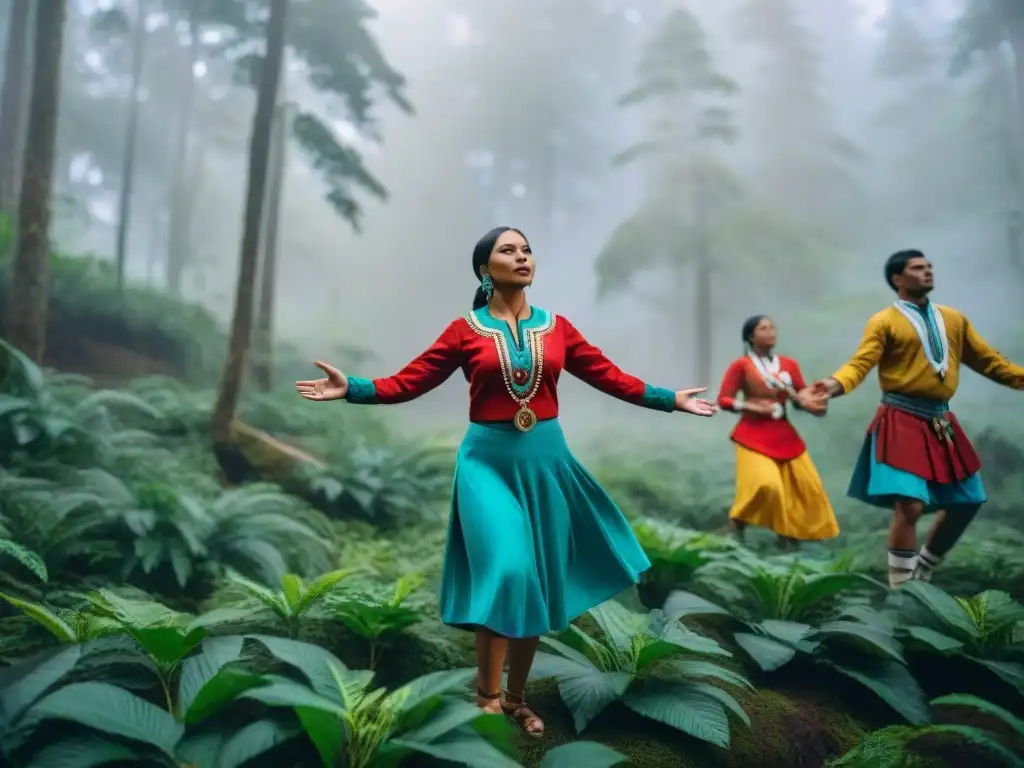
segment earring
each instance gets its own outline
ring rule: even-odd
[[[492,297],[494,290],[493,284],[489,275],[485,274],[482,278],[481,283],[481,287],[484,293],[489,300]]]

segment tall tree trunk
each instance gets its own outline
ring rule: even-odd
[[[188,223],[191,211],[191,196],[189,166],[189,142],[192,130],[196,88],[195,67],[199,57],[199,23],[203,0],[192,0],[189,11],[189,43],[188,76],[182,87],[174,155],[175,159],[170,193],[171,207],[168,236],[166,272],[167,290],[176,296],[182,293],[182,279],[192,242]]]
[[[266,197],[269,158],[278,88],[282,68],[288,0],[271,0],[266,39],[266,55],[262,63],[250,144],[246,203],[235,302],[228,353],[220,384],[211,427],[214,447],[230,450],[231,426],[240,396],[252,332],[254,303],[261,230]],[[225,454],[217,450],[223,466]]]
[[[7,294],[6,333],[8,340],[37,363],[42,362],[46,341],[50,275],[49,233],[52,199],[52,185],[58,114],[63,37],[66,14],[66,0],[49,0],[36,6],[33,40],[33,87],[31,91],[18,213],[19,230]]]
[[[126,129],[124,155],[120,185],[118,222],[116,237],[116,263],[118,287],[123,291],[126,270],[128,238],[131,216],[131,207],[135,173],[135,162],[138,139],[138,124],[141,107],[140,98],[145,48],[147,39],[146,24],[148,2],[137,0],[133,46],[129,112]]]
[[[694,202],[695,208],[695,230],[697,238],[695,253],[695,284],[694,323],[696,347],[695,361],[698,380],[698,386],[710,386],[712,371],[712,335],[713,331],[712,308],[712,273],[711,246],[709,232],[709,216],[707,194],[703,180],[698,179]]]
[[[289,109],[286,103],[281,102],[278,107],[274,126],[271,169],[262,241],[262,261],[259,281],[260,293],[255,326],[255,357],[252,367],[254,384],[259,391],[266,392],[272,388],[273,352],[273,323],[276,283],[276,266],[278,251],[280,216],[285,176]]]
[[[13,0],[8,20],[5,50],[3,84],[0,93],[0,211],[8,212],[14,210],[19,181],[24,134],[24,115],[26,103],[26,87],[31,80],[28,44],[30,38],[31,0]]]

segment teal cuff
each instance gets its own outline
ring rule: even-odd
[[[376,392],[374,382],[370,379],[352,376],[348,376],[348,390],[345,398],[349,403],[358,404],[373,404],[376,400]]]
[[[642,405],[647,408],[668,412],[675,412],[676,393],[671,390],[645,384],[645,388],[642,400]]]

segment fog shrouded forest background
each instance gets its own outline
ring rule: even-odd
[[[622,506],[655,566],[636,592],[596,608],[568,632],[545,640],[528,694],[548,733],[529,743],[464,700],[474,672],[469,636],[438,625],[436,596],[455,448],[466,421],[466,384],[460,375],[419,401],[389,410],[303,403],[291,387],[317,357],[369,378],[397,371],[471,305],[473,243],[496,223],[522,228],[538,257],[531,302],[565,315],[620,366],[659,386],[712,388],[741,349],[740,323],[765,312],[780,326],[779,352],[797,358],[809,380],[831,374],[853,351],[868,317],[893,299],[881,273],[889,252],[920,247],[936,265],[937,301],[959,308],[1007,357],[1024,362],[1019,295],[1024,283],[1024,8],[1014,0],[432,0],[2,0],[0,116],[0,678],[0,766],[55,768],[109,765],[385,767],[460,764],[483,768],[828,766],[862,768],[1022,764],[1024,675],[1022,404],[1019,394],[967,373],[954,407],[981,452],[990,503],[931,584],[915,582],[895,596],[883,585],[886,514],[844,498],[850,470],[879,395],[873,378],[819,420],[794,415],[840,516],[840,540],[779,555],[764,534],[745,547],[721,535],[733,490],[732,417],[677,419],[616,403],[566,376],[560,416],[577,452]]]

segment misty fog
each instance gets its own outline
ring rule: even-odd
[[[1011,355],[1023,352],[1013,297],[1023,278],[1011,217],[1021,204],[1013,51],[1001,48],[975,56],[953,73],[960,8],[956,2],[861,0],[707,0],[683,4],[643,1],[377,0],[371,29],[392,67],[404,75],[413,115],[373,93],[374,135],[354,129],[343,109],[311,88],[309,67],[290,57],[283,89],[293,107],[327,116],[339,140],[361,153],[368,169],[387,190],[386,201],[355,189],[361,212],[359,233],[325,200],[326,186],[298,147],[287,146],[276,286],[276,333],[314,357],[328,357],[339,343],[373,353],[355,374],[385,376],[426,347],[452,318],[467,312],[476,283],[469,261],[474,241],[494,224],[513,224],[530,236],[539,264],[531,301],[567,316],[622,367],[664,387],[716,386],[723,370],[741,351],[739,324],[755,311],[774,315],[780,326],[780,350],[798,359],[809,377],[828,376],[853,350],[867,317],[893,299],[880,274],[885,256],[902,247],[921,247],[937,266],[938,300],[963,310],[989,339]],[[56,235],[61,250],[113,258],[128,106],[131,47],[127,37],[99,33],[89,18],[110,3],[77,1],[69,18],[62,90]],[[205,29],[194,61],[195,117],[189,139],[195,168],[183,294],[230,320],[245,192],[246,151],[255,98],[217,47],[217,30]],[[191,56],[187,21],[152,1],[144,4],[146,34],[127,269],[131,280],[161,285],[169,228],[168,178],[174,171],[175,126]],[[671,13],[685,7],[693,24],[668,44],[684,67],[708,66],[733,85],[727,96],[697,94],[688,110],[713,100],[733,124],[729,141],[699,138],[655,99],[626,107],[618,100],[639,84],[637,66]],[[702,380],[695,359],[694,243],[671,225],[623,227],[652,200],[684,221],[692,212],[692,188],[686,176],[664,172],[681,157],[712,162],[728,179],[726,198],[712,203],[709,380]],[[731,416],[700,424],[639,413],[567,380],[562,399],[567,429],[603,442],[626,433],[724,453]],[[855,443],[877,394],[870,385],[835,407],[842,417],[802,426],[814,444]],[[436,392],[405,408],[402,415],[433,427],[460,429],[466,413],[465,382],[458,375]],[[973,420],[970,403],[1003,404],[1014,396],[968,376],[957,409]],[[664,131],[672,123],[666,153],[616,167],[615,155]]]

